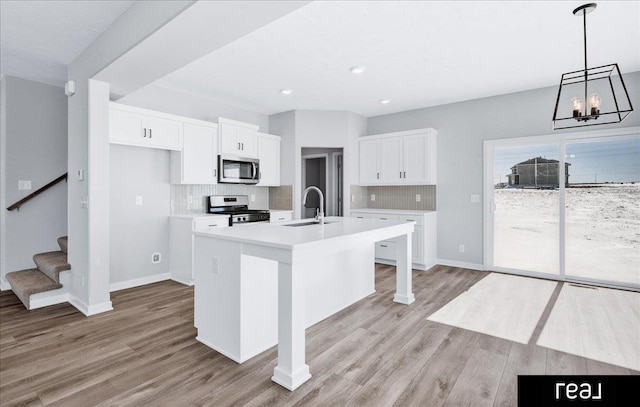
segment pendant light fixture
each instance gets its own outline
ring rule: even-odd
[[[588,68],[587,61],[587,46],[586,15],[597,7],[597,3],[587,3],[573,10],[573,15],[583,18],[584,40],[584,70],[569,72],[562,75],[553,117],[553,130],[617,123],[621,122],[634,110],[617,63],[592,68]]]

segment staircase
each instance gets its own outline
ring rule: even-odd
[[[37,268],[29,269],[7,273],[6,278],[10,284],[12,290],[29,310],[35,308],[31,306],[31,300],[34,295],[63,288],[63,284],[60,281],[60,273],[71,268],[67,261],[67,236],[56,239],[59,245],[61,250],[36,254],[32,257]]]

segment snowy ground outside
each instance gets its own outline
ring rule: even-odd
[[[626,183],[571,187],[566,189],[566,275],[626,283],[640,284],[640,183]],[[555,274],[559,274],[559,190],[512,189],[495,189],[494,194],[495,208],[494,219],[494,266],[530,271],[536,271]]]

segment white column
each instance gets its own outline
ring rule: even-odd
[[[294,268],[296,263],[292,261],[293,264],[278,262],[278,364],[275,369],[271,380],[292,391],[296,389],[310,378],[309,367],[305,362],[305,279],[304,270]]]
[[[412,291],[412,254],[411,233],[402,235],[397,238],[396,255],[397,259],[396,268],[396,293],[394,296],[394,302],[405,304],[410,304],[416,300]]]

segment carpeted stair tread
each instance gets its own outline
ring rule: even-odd
[[[67,253],[68,243],[68,236],[58,237],[57,241],[60,247],[62,252]]]
[[[27,269],[9,273],[5,276],[11,286],[12,291],[16,294],[26,307],[28,310],[30,307],[30,295],[61,288],[63,286],[49,277],[37,269]]]
[[[62,271],[69,270],[71,267],[67,260],[67,254],[61,251],[50,252],[40,253],[33,256],[34,261],[40,271],[56,282],[59,282],[59,273]]]

